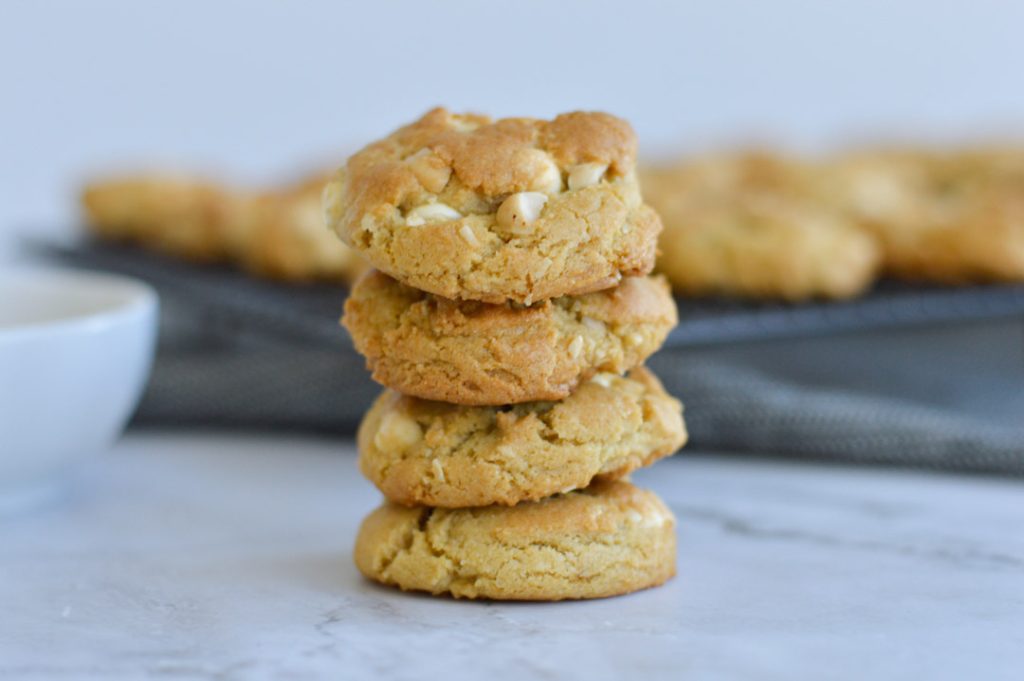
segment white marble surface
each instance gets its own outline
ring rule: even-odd
[[[663,588],[600,602],[552,604],[480,604],[402,594],[363,582],[351,564],[350,548],[358,522],[379,497],[357,474],[349,444],[296,438],[132,435],[78,476],[69,498],[48,509],[0,520],[0,679],[64,679],[457,678],[618,678],[895,679],[1020,679],[1024,663],[1024,484],[1008,481],[681,455],[635,477],[665,496],[680,518],[679,577]]]

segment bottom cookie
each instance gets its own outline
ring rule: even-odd
[[[621,480],[596,483],[588,488],[514,506],[453,509],[406,507],[386,502],[363,521],[354,548],[355,565],[366,577],[398,588],[469,598],[504,600],[559,600],[609,597],[659,585],[675,575],[676,540],[674,515],[655,494]]]

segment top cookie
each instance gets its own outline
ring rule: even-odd
[[[604,113],[573,112],[548,121],[516,117],[494,121],[479,115],[456,115],[439,108],[354,155],[324,191],[324,206],[328,222],[348,244],[361,252],[374,266],[409,285],[444,297],[498,303],[508,300],[525,303],[600,290],[615,285],[623,276],[649,273],[653,266],[660,221],[653,209],[643,204],[635,172],[636,138],[627,122]]]

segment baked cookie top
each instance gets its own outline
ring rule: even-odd
[[[567,398],[558,402],[536,402],[507,407],[466,407],[408,397],[389,390],[384,392],[364,418],[358,433],[361,471],[391,500],[399,504],[450,507],[482,506],[494,504],[512,505],[587,486],[596,478],[615,479],[672,453],[685,443],[686,433],[680,402],[667,394],[653,374],[641,366],[625,377],[601,373],[583,384]]]
[[[387,503],[365,518],[355,543],[354,558],[359,571],[371,579],[402,588],[458,597],[512,600],[556,600],[609,597],[659,585],[675,575],[676,544],[674,515],[656,495],[622,480],[598,483],[589,488],[511,507],[494,506],[464,509],[405,507]]]
[[[636,138],[628,123],[609,114],[582,112],[563,114],[550,121],[525,118],[493,120],[480,115],[458,115],[439,108],[352,156],[324,192],[324,206],[328,222],[348,244],[360,251],[377,268],[414,287],[446,297],[498,303],[510,300],[525,303],[608,288],[625,276],[649,273],[653,263],[660,222],[653,210],[643,205],[635,172]]]
[[[598,372],[622,373],[638,365],[658,349],[677,320],[676,308],[667,283],[661,277],[627,277],[615,288],[579,296],[566,296],[524,306],[516,303],[491,304],[447,299],[407,286],[379,272],[370,272],[356,283],[346,304],[343,323],[352,335],[356,349],[364,355],[376,381],[403,393],[423,398],[469,405],[498,405],[528,401],[563,399],[581,382]]]

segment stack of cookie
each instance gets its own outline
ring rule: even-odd
[[[634,487],[624,476],[675,451],[686,439],[681,406],[642,364],[662,343],[678,317],[666,281],[648,275],[653,266],[660,220],[642,201],[635,172],[636,139],[628,123],[603,113],[570,113],[548,121],[454,115],[440,108],[354,155],[324,191],[327,220],[343,239],[377,268],[355,283],[342,320],[379,383],[388,386],[361,423],[358,439],[361,469],[388,500],[364,521],[355,545],[355,563],[367,577],[402,588],[472,598],[551,600],[610,596],[660,584],[675,573],[675,540],[673,515],[653,493]]]

